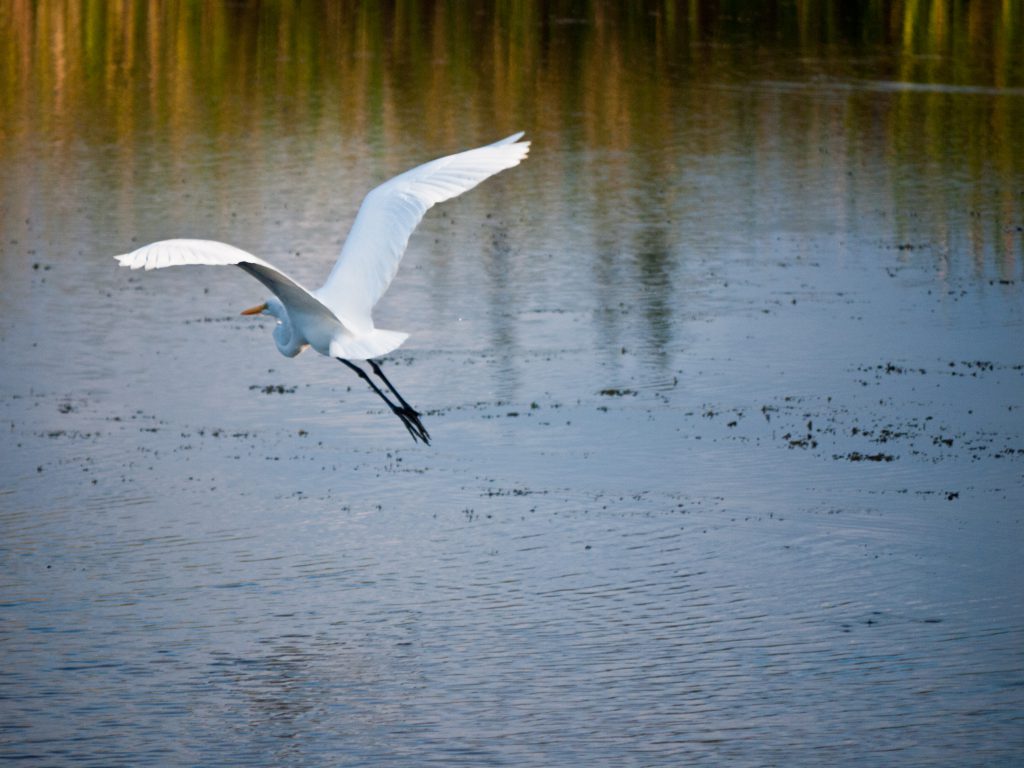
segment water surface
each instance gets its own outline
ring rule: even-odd
[[[956,2],[948,10],[884,4],[838,16],[800,4],[636,4],[509,4],[467,17],[458,4],[142,7],[84,3],[13,4],[0,14],[0,161],[0,382],[0,556],[2,580],[0,757],[50,764],[366,765],[1015,764],[1024,757],[1024,595],[1019,576],[1024,475],[1024,218],[1024,80],[1020,16]],[[117,269],[112,255],[167,236],[213,237],[251,250],[314,286],[327,274],[363,194],[376,183],[419,162],[524,129],[534,145],[526,162],[428,214],[376,316],[380,326],[411,332],[410,342],[383,363],[436,439],[420,447],[345,368],[309,353],[290,361],[276,353],[266,324],[236,315],[263,298],[263,288],[236,270],[186,269],[142,274]]]

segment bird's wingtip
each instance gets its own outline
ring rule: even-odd
[[[492,144],[492,146],[500,146],[516,142],[525,135],[525,131],[520,131],[511,135]],[[523,142],[528,145],[529,145],[529,142]]]
[[[509,163],[508,167],[516,165],[526,157],[530,151],[531,145],[531,141],[519,141],[525,135],[525,131],[519,131],[489,146],[503,148],[502,153],[507,159]]]
[[[148,263],[146,259],[139,259],[137,256],[137,252],[132,252],[130,253],[117,255],[113,257],[118,261],[119,266],[129,268],[134,270],[144,267],[149,268]]]

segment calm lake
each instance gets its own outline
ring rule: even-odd
[[[1017,3],[497,2],[484,11],[456,2],[14,2],[0,6],[0,725],[0,761],[45,765],[373,766],[1020,765],[1024,758],[1024,13]],[[312,287],[326,278],[365,192],[393,175],[438,156],[495,141],[521,129],[533,145],[526,161],[426,214],[375,320],[412,337],[381,364],[430,429],[433,445],[421,446],[347,368],[311,352],[286,360],[274,347],[271,323],[237,314],[267,297],[265,289],[238,269],[192,267],[144,273],[120,269],[112,257],[164,237],[221,239],[267,259]]]

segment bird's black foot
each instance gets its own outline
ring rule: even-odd
[[[401,418],[403,422],[414,438],[421,440],[428,445],[430,444],[430,437],[429,433],[421,422],[419,413],[408,406],[402,407],[393,407],[393,411]]]
[[[378,364],[373,360],[367,360],[368,363],[374,372],[384,383],[401,405],[402,417],[404,421],[408,420],[413,426],[418,436],[424,443],[429,445],[430,441],[430,436],[420,419],[420,413],[410,406],[385,375]]]
[[[369,362],[374,371],[398,400],[400,405],[395,404],[373,381],[362,368],[347,360],[339,357],[337,359],[355,372],[359,377],[363,379],[401,421],[415,441],[422,441],[425,445],[430,445],[430,436],[420,419],[420,414],[407,403],[383,374],[377,364],[372,361]]]

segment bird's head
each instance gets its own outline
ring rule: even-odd
[[[277,322],[273,332],[273,336],[279,351],[286,356],[292,357],[302,351],[308,343],[301,334],[296,332],[286,307],[278,298],[271,296],[266,302],[243,311],[241,315],[267,315],[275,317]]]
[[[281,320],[287,319],[287,313],[282,303],[275,297],[271,297],[265,302],[242,311],[240,315],[269,315]]]

